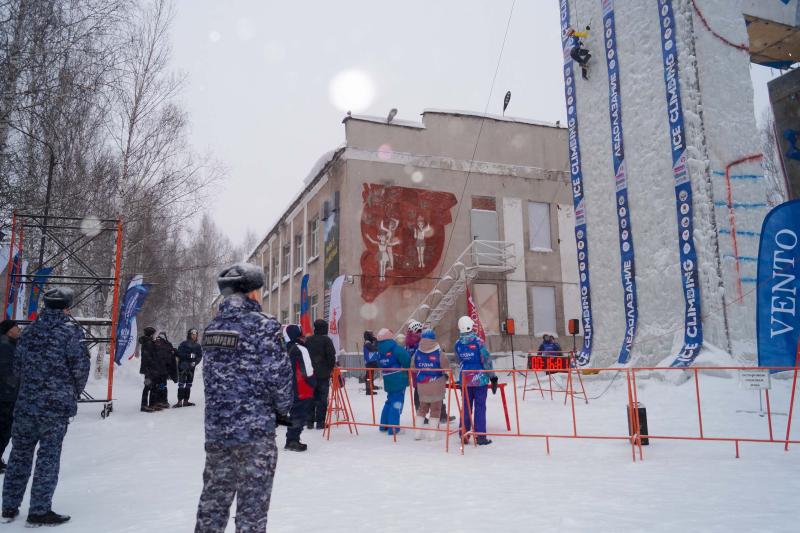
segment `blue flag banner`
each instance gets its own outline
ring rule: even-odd
[[[622,345],[619,352],[618,362],[622,364],[628,363],[635,334],[638,320],[637,290],[635,278],[635,257],[630,216],[625,159],[620,72],[617,50],[614,5],[613,0],[602,0],[605,49],[608,77],[609,99],[609,111],[612,152],[612,162],[615,176],[616,204],[620,250],[621,272],[626,329]]]
[[[44,286],[52,272],[54,268],[48,267],[40,268],[35,274],[34,274],[30,289],[28,303],[28,320],[35,320],[38,315],[38,304],[39,298]]]
[[[659,0],[658,4],[666,101],[669,135],[671,142],[673,168],[672,175],[676,199],[677,221],[682,286],[684,294],[684,342],[681,350],[672,363],[671,367],[686,367],[692,364],[701,350],[703,342],[703,334],[701,318],[701,303],[696,250],[694,241],[692,192],[687,157],[684,114],[681,97],[675,24],[675,19],[671,0]]]
[[[135,350],[137,330],[136,325],[136,315],[140,312],[150,287],[143,283],[143,279],[141,275],[136,275],[131,281],[125,294],[121,310],[117,327],[117,336],[115,346],[115,360],[116,364],[121,364],[122,359],[133,354]]]
[[[762,225],[758,257],[757,316],[758,366],[794,366],[800,335],[800,311],[797,305],[797,299],[800,288],[800,200],[794,200],[777,206],[768,213]]]
[[[588,244],[584,195],[577,111],[577,100],[574,63],[570,55],[572,44],[568,33],[570,22],[569,0],[560,0],[560,14],[562,46],[564,57],[564,66],[563,71],[565,87],[565,96],[567,111],[569,159],[575,218],[575,233],[577,250],[581,304],[581,313],[584,335],[583,345],[576,355],[576,359],[579,365],[584,366],[590,362],[593,337],[593,324],[591,307]]]
[[[310,314],[310,300],[308,292],[308,286],[310,277],[309,274],[305,274],[301,280],[300,297],[300,325],[303,336],[310,335],[313,333]]]

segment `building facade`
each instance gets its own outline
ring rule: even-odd
[[[363,331],[387,327],[397,332],[452,272],[469,271],[468,284],[493,351],[508,351],[512,340],[500,330],[502,320],[515,319],[514,350],[535,348],[546,331],[566,337],[568,319],[579,317],[578,279],[571,190],[567,168],[567,131],[557,125],[465,112],[426,110],[421,122],[393,121],[372,117],[349,116],[344,119],[346,143],[323,157],[305,181],[302,190],[250,256],[250,261],[262,265],[268,281],[262,293],[264,310],[278,317],[282,323],[299,322],[301,281],[307,273],[311,318],[328,317],[328,300],[334,279],[343,275],[338,331],[341,351],[360,352]],[[456,337],[456,320],[467,311],[466,297],[455,291],[456,297],[442,309],[435,327],[444,346],[449,348]],[[463,264],[468,259],[474,262],[474,250],[508,250],[506,259],[513,268],[493,268],[493,257],[483,261],[485,269]]]

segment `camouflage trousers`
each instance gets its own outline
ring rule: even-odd
[[[38,442],[39,447],[36,457],[36,463],[31,490],[29,514],[43,514],[51,510],[52,498],[58,482],[62,444],[69,422],[68,418],[56,417],[40,417],[22,414],[15,418],[12,430],[12,447],[3,484],[2,509],[18,509],[23,499],[33,465],[33,456]]]
[[[235,520],[237,533],[266,532],[267,520],[274,475],[277,461],[277,449],[274,435],[265,441],[231,446],[223,446],[212,443],[206,443],[206,461],[203,476],[204,486],[199,500],[195,533],[223,533],[228,522],[230,508],[235,495],[237,500],[237,508]]]

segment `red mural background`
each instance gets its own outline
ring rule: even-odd
[[[456,197],[451,193],[404,187],[365,183],[362,193],[363,205],[361,220],[361,233],[365,248],[360,260],[362,273],[361,294],[365,302],[372,302],[390,286],[409,284],[429,275],[439,263],[445,242],[445,227],[452,222],[451,210],[457,203]]]

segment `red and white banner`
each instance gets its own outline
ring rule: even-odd
[[[329,314],[329,336],[332,341],[338,355],[340,348],[339,321],[342,315],[342,298],[341,300],[342,289],[345,277],[344,275],[339,275],[333,282],[331,288],[331,292]]]
[[[486,335],[479,316],[478,311],[471,294],[469,287],[467,286],[466,290],[467,306],[467,314],[473,321],[475,325],[474,331],[481,340],[485,343],[486,341]]]

